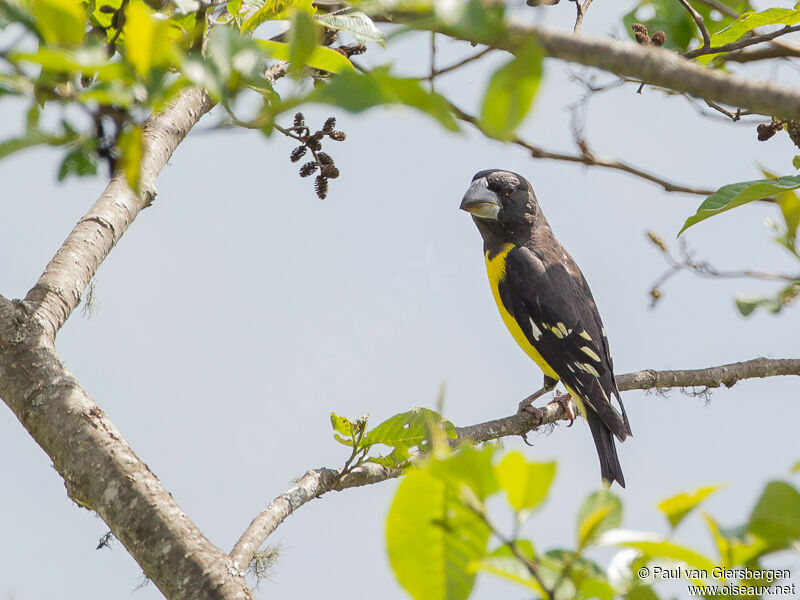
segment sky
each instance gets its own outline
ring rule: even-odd
[[[348,140],[328,147],[341,173],[322,202],[288,159],[291,141],[250,132],[212,130],[218,113],[207,116],[181,145],[159,179],[154,206],[143,211],[97,272],[92,311],[76,310],[58,337],[57,349],[75,376],[209,539],[228,552],[254,516],[309,468],[343,465],[347,451],[331,438],[330,411],[353,417],[368,413],[372,424],[416,406],[434,407],[440,388],[445,385],[444,414],[459,427],[513,414],[519,401],[541,385],[541,373],[504,329],[487,284],[480,235],[458,205],[474,173],[485,168],[511,169],[529,178],[553,230],[584,271],[605,322],[618,374],[643,369],[697,368],[759,357],[798,357],[798,308],[741,318],[732,298],[771,291],[773,286],[748,280],[703,280],[681,273],[664,286],[664,298],[652,311],[647,291],[667,266],[644,232],[654,230],[675,246],[675,234],[703,198],[662,192],[658,187],[616,172],[532,159],[521,149],[486,140],[466,126],[461,134],[445,133],[426,117],[406,109],[376,109],[358,117],[320,107],[305,111],[311,125],[335,115]],[[625,505],[624,527],[666,535],[668,526],[655,507],[665,497],[711,483],[727,486],[704,506],[724,527],[742,524],[767,480],[789,478],[789,468],[799,458],[797,377],[747,381],[704,398],[673,392],[664,397],[634,390],[623,395],[635,437],[618,447],[628,489],[615,488]],[[95,550],[107,527],[98,517],[73,503],[47,457],[8,410],[0,410],[0,600],[161,598],[120,543]],[[789,175],[796,150],[784,133],[765,143],[756,142],[755,121],[735,125],[702,116],[684,99],[627,86],[592,97],[586,113],[585,134],[596,154],[624,159],[679,182],[710,188],[759,176],[758,165]],[[326,495],[302,507],[269,538],[281,551],[269,581],[261,582],[257,598],[318,598],[323,581],[325,598],[407,598],[392,576],[385,553],[384,522],[397,481]],[[0,295],[23,298],[67,234],[106,186],[103,177],[56,183],[57,153],[35,149],[0,162],[3,191],[0,246]],[[531,460],[559,460],[549,501],[523,529],[541,549],[574,547],[576,512],[583,499],[600,486],[597,459],[586,422],[531,435],[532,448],[509,438],[504,447],[519,449]],[[757,204],[737,209],[696,226],[684,236],[693,251],[721,269],[791,270],[792,264],[771,239],[765,219],[780,219],[774,206]],[[568,108],[584,91],[571,77],[584,69],[548,59],[545,80],[520,136],[553,150],[574,151]],[[476,111],[491,70],[506,59],[497,55],[441,79],[436,87],[468,110]],[[385,50],[372,47],[363,64],[394,63],[400,73],[426,74],[428,37],[406,36]],[[595,3],[584,22],[584,33],[622,35],[617,3]],[[712,541],[698,513],[677,532],[676,540],[713,554]],[[525,590],[481,576],[473,598],[525,598]],[[531,10],[548,25],[570,27],[573,5]],[[22,109],[0,111],[2,140],[20,132]],[[475,51],[465,43],[440,41],[440,65]],[[799,71],[785,67],[761,75],[797,86]],[[800,572],[795,555],[776,565]]]

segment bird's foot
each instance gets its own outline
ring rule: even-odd
[[[554,401],[559,403],[563,407],[569,422],[568,427],[572,426],[577,416],[577,407],[573,398],[569,393],[564,394],[559,391],[557,391],[554,398]]]

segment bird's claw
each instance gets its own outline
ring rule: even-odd
[[[554,398],[554,401],[559,403],[564,409],[566,415],[569,420],[567,427],[571,427],[573,424],[577,416],[576,405],[573,398],[569,393],[563,394],[559,391],[557,391]]]

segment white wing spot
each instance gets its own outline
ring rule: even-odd
[[[588,341],[592,341],[592,339],[588,333],[584,330],[585,331],[581,331],[579,335],[584,339]]]
[[[575,371],[576,370],[572,367],[573,366],[568,364],[567,367],[570,371],[574,373]]]
[[[561,330],[557,327],[550,327],[550,329],[557,338],[561,339],[565,336],[564,335]],[[558,324],[561,325],[563,324]]]
[[[606,337],[606,331],[604,327],[601,328],[601,333],[603,337]]]
[[[533,320],[531,318],[530,322],[531,322],[533,336],[535,341],[538,341],[542,335],[542,332]]]
[[[564,337],[565,337],[572,331],[570,330],[568,331],[566,327],[563,323],[559,322],[558,324],[557,322],[557,326],[561,331]]]
[[[584,346],[579,349],[586,354],[595,361],[599,363],[601,360],[599,356],[590,348],[586,346]]]
[[[573,362],[574,366],[579,370],[583,372],[587,372],[583,364],[578,362]]]
[[[586,372],[591,374],[596,377],[599,377],[599,374],[597,370],[591,365],[587,363],[582,363],[583,367]]]

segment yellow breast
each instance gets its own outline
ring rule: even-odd
[[[488,275],[492,292],[504,323],[521,348],[531,357],[547,376],[557,379],[561,379],[548,365],[536,349],[528,340],[517,322],[504,305],[500,296],[499,285],[506,275],[506,259],[509,252],[513,249],[514,245],[509,243],[504,245],[499,253],[490,259],[488,250],[485,255]]]

